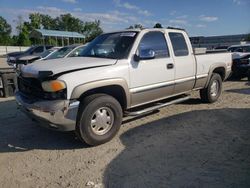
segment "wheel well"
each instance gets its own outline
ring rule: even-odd
[[[100,93],[106,94],[111,96],[115,98],[120,104],[123,110],[125,110],[127,107],[127,100],[126,95],[124,90],[121,86],[117,85],[109,85],[111,86],[106,86],[92,89],[85,92],[81,95],[79,99],[80,101],[84,98],[90,95]]]
[[[213,71],[213,73],[216,73],[220,75],[222,80],[226,79],[225,78],[225,72],[226,72],[224,67],[217,67],[219,68],[215,68]]]

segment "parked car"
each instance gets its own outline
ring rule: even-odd
[[[250,81],[250,68],[249,68],[247,73],[248,81]],[[250,65],[250,57],[248,60],[248,61]]]
[[[250,44],[244,44],[240,45],[234,45],[229,47],[228,50],[229,51],[233,53],[232,58],[233,56],[232,73],[232,77],[238,79],[240,79],[246,76],[249,68],[249,64],[248,59],[250,56]]]
[[[15,95],[18,104],[25,114],[49,128],[57,130],[68,131],[74,130],[80,139],[90,145],[99,145],[111,140],[119,130],[124,116],[138,116],[172,104],[180,103],[190,98],[189,92],[199,90],[202,102],[212,103],[218,100],[222,91],[222,81],[226,79],[231,71],[232,57],[230,52],[222,53],[194,55],[191,43],[186,32],[182,30],[172,29],[148,29],[138,30],[134,29],[103,34],[96,38],[81,52],[81,57],[56,59],[39,62],[25,66],[18,78],[18,90]]]
[[[55,59],[60,58],[75,57],[79,55],[85,47],[87,45],[69,45],[71,46],[67,46],[63,47],[44,59],[45,60]]]
[[[250,54],[248,55],[246,55],[240,58],[234,59],[233,58],[232,71],[232,77],[235,78],[240,79],[248,76],[248,72],[250,69],[250,63],[249,58],[250,60]]]
[[[15,61],[21,58],[21,57],[31,55],[40,56],[40,54],[41,54],[45,51],[52,48],[54,46],[47,46],[40,45],[36,46],[32,46],[25,51],[21,52],[16,52],[8,53],[7,56],[7,61],[8,65],[12,66],[17,62]]]
[[[23,66],[24,66],[31,63],[36,62],[34,61],[44,60],[48,57],[54,53],[59,49],[61,48],[57,47],[54,47],[52,48],[51,48],[45,51],[41,54],[39,56],[35,55],[31,55],[23,56],[17,59],[16,60],[15,64],[13,65],[17,72],[19,72]]]
[[[41,54],[39,55],[31,55],[23,56],[17,59],[16,60],[16,64],[22,64],[26,65],[34,62],[35,61],[40,60],[44,60],[54,53],[61,48],[57,47],[54,47],[52,48],[51,48],[45,51]]]
[[[250,44],[243,44],[241,45],[233,45],[228,48],[228,51],[233,52],[240,52],[245,53],[243,52],[250,53]]]
[[[228,48],[228,46],[218,46],[213,49],[217,50],[227,50]]]
[[[250,55],[250,44],[244,44],[240,45],[234,45],[229,47],[228,50],[228,51],[233,53],[233,59],[238,59],[243,58],[248,55]]]

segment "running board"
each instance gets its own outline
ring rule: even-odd
[[[170,101],[165,103],[161,103],[151,107],[146,108],[142,110],[131,112],[126,112],[126,116],[139,116],[144,114],[149,113],[151,112],[167,106],[174,104],[180,103],[190,99],[190,96],[188,95],[184,95],[186,96]]]

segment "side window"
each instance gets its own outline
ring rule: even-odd
[[[187,45],[184,37],[183,34],[179,33],[175,33],[171,32],[170,34],[169,32],[169,35],[173,48],[175,56],[187,56],[189,53]]]
[[[165,37],[163,33],[159,32],[148,32],[150,33],[146,33],[141,40],[139,47],[139,53],[140,53],[144,50],[153,50],[155,53],[155,58],[158,58],[169,57],[169,52]]]
[[[36,48],[33,53],[42,53],[44,51],[44,47],[42,46],[40,46]]]

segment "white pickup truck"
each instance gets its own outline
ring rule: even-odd
[[[49,128],[64,131],[70,131],[74,130],[80,139],[90,145],[96,145],[104,143],[112,139],[119,130],[124,116],[136,116],[153,111],[162,107],[188,100],[190,91],[199,90],[202,102],[210,103],[215,102],[221,94],[222,88],[222,81],[228,77],[231,71],[232,58],[231,53],[223,53],[195,55],[186,32],[178,29],[144,29],[142,30],[128,30],[100,35],[88,45],[79,57],[43,61],[25,66],[18,77],[18,90],[16,94],[17,103],[28,116]]]

